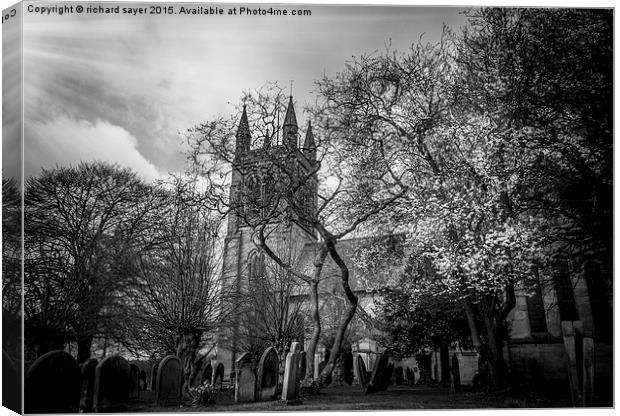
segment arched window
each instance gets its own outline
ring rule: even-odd
[[[258,176],[250,176],[246,181],[244,194],[245,198],[245,209],[246,215],[249,219],[253,218],[258,215],[260,203],[262,182]]]
[[[267,216],[274,203],[274,182],[272,178],[266,177],[263,181],[262,194],[261,203],[262,201],[263,216]]]
[[[252,251],[248,257],[248,275],[251,288],[255,283],[259,281],[264,277],[265,273],[265,267],[264,254],[257,251]]]

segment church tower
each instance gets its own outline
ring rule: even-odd
[[[255,225],[265,221],[269,230],[268,244],[280,255],[289,256],[285,261],[294,263],[305,244],[315,242],[316,236],[312,223],[317,207],[317,174],[316,146],[310,122],[307,129],[303,146],[299,147],[299,130],[292,95],[289,100],[281,131],[282,143],[272,143],[268,132],[261,146],[252,147],[252,135],[245,104],[238,124],[229,198],[231,208],[228,217],[227,235],[225,239],[223,263],[223,286],[228,290],[238,294],[248,292],[251,270],[264,269],[264,264],[254,264],[263,261],[265,256],[255,244],[252,237]],[[233,324],[234,328],[224,342],[218,342],[217,360],[223,363],[227,375],[234,369],[233,363],[242,351],[238,326]]]

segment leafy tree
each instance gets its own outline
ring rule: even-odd
[[[460,303],[450,296],[437,296],[422,289],[420,283],[426,284],[426,280],[436,280],[442,278],[435,273],[431,260],[418,254],[411,257],[396,286],[388,289],[379,305],[378,317],[381,329],[385,332],[382,343],[395,354],[402,357],[412,356],[430,351],[439,348],[442,361],[442,382],[449,382],[449,347],[467,347],[471,345],[467,321],[463,316]]]
[[[529,189],[525,197],[529,211],[549,220],[547,233],[555,255],[574,259],[578,269],[590,260],[603,262],[605,271],[601,277],[610,285],[612,234],[610,223],[612,216],[612,182],[613,34],[612,10],[540,9],[481,9],[470,14],[471,29],[464,33],[459,62],[464,71],[459,99],[463,113],[483,114],[504,131],[505,141],[520,144],[530,155],[529,171],[522,173]]]
[[[537,274],[551,275],[557,258],[573,258],[578,264],[594,258],[608,265],[610,237],[603,229],[610,221],[611,148],[610,109],[611,73],[610,13],[603,11],[482,9],[471,14],[471,26],[461,38],[446,36],[439,45],[414,46],[407,54],[388,53],[361,58],[347,66],[349,89],[356,92],[351,99],[341,99],[342,106],[381,131],[401,138],[400,167],[411,172],[408,195],[377,225],[391,229],[407,228],[411,247],[426,247],[420,256],[431,261],[434,274],[422,276],[412,289],[436,297],[458,300],[469,322],[471,341],[481,355],[481,367],[491,387],[506,384],[507,370],[501,347],[506,336],[505,319],[515,304],[515,287],[527,288],[539,283]],[[416,129],[421,124],[430,128],[421,136]],[[350,97],[345,87],[341,97]]]
[[[513,175],[528,168],[518,146],[508,146],[494,128],[481,117],[456,118],[454,112],[460,77],[456,59],[456,38],[446,30],[441,42],[435,45],[419,42],[403,55],[389,51],[356,59],[334,80],[324,80],[321,85],[322,94],[330,98],[332,119],[340,117],[343,130],[359,124],[375,134],[376,143],[391,144],[392,165],[404,183],[408,194],[390,207],[390,215],[375,220],[374,225],[383,229],[408,231],[410,251],[421,246],[428,249],[418,254],[432,262],[435,273],[418,276],[417,289],[424,288],[428,296],[458,300],[469,319],[472,341],[498,378],[504,376],[506,368],[501,351],[503,321],[515,304],[515,282],[524,282],[531,274],[531,267],[542,259],[536,257],[541,244],[536,225],[507,210],[503,204],[506,186]],[[481,321],[486,331],[482,337],[478,326]]]
[[[603,264],[600,279],[611,288],[611,193],[612,138],[611,119],[612,97],[612,12],[603,10],[537,9],[481,9],[470,14],[471,29],[464,33],[458,57],[461,74],[452,124],[461,126],[471,138],[474,130],[485,133],[486,151],[492,152],[477,164],[472,163],[484,190],[493,189],[496,194],[495,210],[502,225],[485,243],[491,255],[487,259],[501,259],[491,247],[500,245],[511,259],[509,264],[514,271],[515,261],[538,257],[532,265],[548,274],[552,273],[557,260],[570,259],[579,274],[592,259]],[[526,287],[539,283],[532,279],[534,273],[522,267],[521,284]],[[506,299],[513,299],[508,290]],[[494,325],[500,327],[500,319]]]

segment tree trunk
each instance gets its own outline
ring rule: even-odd
[[[489,390],[498,390],[508,386],[508,369],[503,354],[503,342],[498,331],[498,326],[493,318],[485,317],[485,324],[487,335],[487,351],[486,358],[488,362],[488,367],[487,382]]]
[[[319,312],[318,291],[318,281],[314,281],[310,283],[310,290],[311,314],[313,325],[313,332],[306,351],[306,362],[307,362],[305,378],[305,383],[307,384],[314,379],[314,366],[316,347],[319,341],[321,332],[321,328]]]
[[[318,381],[320,386],[324,385],[325,381],[331,374],[334,368],[336,361],[340,355],[341,348],[349,325],[355,314],[357,308],[358,300],[349,285],[349,272],[348,268],[338,253],[335,247],[335,242],[331,239],[326,239],[326,244],[329,251],[330,255],[341,271],[341,281],[345,294],[350,306],[345,316],[338,329],[330,355],[329,359],[320,375]]]
[[[77,362],[80,364],[88,360],[91,356],[91,349],[93,341],[92,335],[85,335],[83,336],[78,336],[77,343],[77,349],[78,347],[77,356]]]
[[[449,343],[444,340],[442,340],[440,347],[440,352],[441,374],[441,384],[449,385],[451,380],[450,371],[450,360],[449,347]]]
[[[479,374],[488,391],[498,390],[508,386],[508,368],[503,355],[503,341],[501,331],[501,326],[508,314],[516,304],[513,282],[508,282],[505,288],[505,300],[500,308],[496,308],[498,301],[494,294],[480,300],[485,306],[477,315],[473,305],[466,299],[462,302],[470,329],[473,345],[479,355]],[[482,322],[486,337],[483,341],[478,328],[478,322]]]
[[[183,390],[184,394],[188,394],[192,383],[199,375],[196,358],[200,342],[202,335],[202,331],[197,330],[180,335],[177,344],[176,353],[181,362],[183,378]]]
[[[306,351],[306,363],[307,363],[304,383],[309,384],[314,378],[315,355],[321,332],[321,327],[319,311],[319,304],[318,287],[323,266],[328,253],[327,246],[322,244],[320,251],[317,253],[314,264],[315,268],[314,272],[313,281],[309,282],[310,290],[311,316],[313,324],[313,332]]]

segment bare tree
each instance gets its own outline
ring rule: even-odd
[[[319,122],[316,138],[312,126],[308,124],[304,141],[300,143],[296,118],[291,96],[286,106],[280,90],[276,87],[245,95],[243,109],[238,116],[230,119],[219,119],[194,127],[188,136],[189,156],[196,171],[204,177],[207,183],[211,204],[229,216],[229,227],[245,227],[251,231],[254,244],[287,273],[309,285],[314,331],[307,349],[308,367],[307,377],[312,378],[314,351],[320,335],[320,325],[318,303],[318,286],[323,266],[328,253],[339,267],[341,284],[349,306],[339,325],[330,358],[321,375],[321,381],[331,374],[348,326],[355,314],[358,301],[349,284],[349,269],[338,253],[337,242],[353,233],[370,218],[377,214],[406,194],[401,173],[391,167],[392,148],[385,145],[387,139],[360,125],[355,130],[333,129],[329,124],[329,117],[325,112],[315,111]],[[314,253],[313,270],[299,270],[294,262],[280,256],[273,245],[287,224],[293,224],[318,237]]]
[[[152,198],[153,189],[142,182],[132,171],[103,163],[83,163],[75,167],[58,167],[51,170],[43,170],[40,175],[29,179],[25,194],[25,300],[26,344],[34,344],[36,356],[48,349],[62,347],[68,340],[77,342],[79,363],[90,357],[93,339],[104,334],[123,320],[125,313],[124,291],[132,285],[134,275],[130,271],[131,253],[138,253],[143,247],[144,241],[138,237],[148,228],[153,211]],[[50,329],[56,340],[53,346],[49,344]]]
[[[2,181],[2,317],[5,336],[3,338],[3,351],[7,352],[16,362],[20,362],[21,352],[21,324],[22,320],[21,307],[22,284],[21,280],[22,252],[21,217],[22,211],[21,206],[21,193],[14,178],[7,178],[3,176]]]
[[[240,339],[240,346],[243,350],[251,352],[259,357],[267,347],[273,346],[279,354],[282,369],[291,342],[295,341],[304,340],[309,325],[305,318],[308,313],[309,306],[308,302],[309,294],[308,290],[315,281],[302,281],[297,278],[277,264],[261,250],[257,248],[249,257],[247,274],[249,279],[247,293],[244,293],[240,299],[243,306],[237,333]],[[278,256],[288,263],[293,264],[299,257],[300,253],[285,242],[276,246]],[[310,327],[314,327],[318,317],[311,318]]]
[[[221,285],[221,217],[201,205],[195,182],[176,178],[165,192],[157,218],[151,224],[151,232],[155,234],[156,245],[138,255],[136,262],[137,285],[129,300],[132,316],[127,338],[129,347],[136,354],[156,355],[175,354],[181,359],[186,390],[197,375],[197,353],[206,340],[214,337],[215,332],[223,326],[227,319],[229,311],[226,307],[229,301],[227,289]]]

